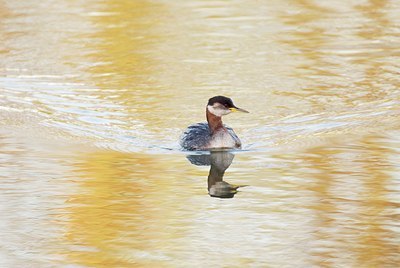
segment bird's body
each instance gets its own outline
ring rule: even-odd
[[[184,149],[189,150],[206,150],[212,148],[241,148],[241,142],[240,140],[233,130],[233,129],[224,125],[224,129],[221,129],[213,135],[212,134],[208,124],[204,122],[205,123],[199,123],[189,126],[187,130],[184,133],[181,140],[181,145]]]
[[[221,117],[233,111],[237,111],[248,112],[233,105],[231,99],[221,96],[217,96],[210,99],[207,106],[206,111],[207,123],[199,123],[189,126],[182,136],[180,143],[185,150],[207,150],[217,148],[241,148],[241,141],[235,133],[232,128],[225,126],[222,122]]]

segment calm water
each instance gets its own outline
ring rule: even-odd
[[[400,2],[380,0],[320,1],[305,0],[271,1],[126,1],[99,0],[51,1],[5,1],[0,1],[0,267],[384,267],[398,267],[400,257]],[[188,124],[204,121],[204,109],[208,98],[220,94],[230,96],[239,107],[249,110],[251,114],[231,114],[224,121],[236,130],[244,145],[244,151],[189,155],[179,150],[178,138]]]

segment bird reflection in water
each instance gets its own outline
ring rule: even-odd
[[[211,166],[208,177],[208,192],[211,197],[224,198],[233,198],[237,191],[240,186],[232,185],[224,181],[223,180],[224,172],[228,169],[232,162],[234,158],[234,154],[227,151],[210,151],[210,154],[202,154],[188,155],[187,157],[190,162],[195,165],[200,166]]]

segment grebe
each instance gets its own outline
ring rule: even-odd
[[[249,113],[246,110],[236,107],[233,103],[231,99],[223,96],[216,96],[209,99],[206,109],[206,113],[207,123],[199,123],[189,126],[187,130],[182,135],[180,143],[183,149],[190,150],[206,150],[216,148],[241,148],[241,142],[235,133],[232,128],[225,126],[222,122],[221,117],[235,111],[239,111]]]

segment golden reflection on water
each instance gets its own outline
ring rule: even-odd
[[[360,247],[356,248],[357,254],[358,265],[362,265],[367,262],[372,266],[377,267],[385,267],[388,263],[395,265],[399,260],[398,255],[400,246],[390,242],[397,235],[388,228],[397,219],[393,213],[394,208],[398,208],[398,204],[392,202],[388,194],[388,190],[392,187],[391,178],[389,174],[395,170],[391,162],[390,156],[394,152],[383,143],[383,137],[367,137],[362,141],[371,149],[369,150],[360,152],[360,156],[363,160],[363,167],[365,170],[366,176],[363,182],[364,188],[360,194],[363,198],[363,202],[360,208],[360,221],[364,231],[359,239]]]
[[[162,265],[172,261],[175,256],[180,256],[181,251],[185,252],[184,245],[194,243],[184,234],[192,228],[185,226],[197,209],[202,209],[202,205],[193,204],[187,209],[181,206],[191,203],[192,195],[206,195],[207,184],[211,195],[216,197],[229,198],[236,194],[237,187],[226,183],[222,185],[218,184],[222,182],[224,170],[230,165],[233,159],[233,154],[226,152],[216,152],[206,157],[194,158],[198,165],[212,165],[209,176],[195,172],[197,181],[189,181],[184,178],[176,180],[176,169],[183,164],[182,171],[191,167],[183,155],[178,157],[184,163],[176,162],[172,171],[167,164],[163,164],[164,157],[160,158],[137,154],[133,155],[110,151],[103,151],[82,156],[80,162],[76,166],[75,171],[78,177],[74,180],[77,188],[75,193],[68,197],[67,205],[60,214],[69,215],[62,244],[73,245],[67,252],[56,252],[62,255],[66,255],[65,263],[72,263],[85,266],[98,265],[110,265],[114,267],[126,267],[133,264],[144,266]],[[215,169],[223,173],[216,176]],[[210,189],[217,184],[218,188]],[[201,185],[200,191],[196,185]]]
[[[393,30],[398,26],[386,16],[384,10],[390,8],[388,5],[389,1],[377,1],[371,0],[367,4],[357,6],[363,16],[368,19],[367,21],[356,35],[366,40],[372,40],[381,43],[381,48],[374,53],[370,53],[369,57],[360,57],[354,60],[355,64],[363,66],[365,75],[361,80],[354,83],[358,86],[367,89],[363,96],[364,100],[372,101],[380,99],[385,96],[390,95],[392,91],[397,89],[400,84],[400,79],[393,79],[386,74],[391,73],[391,72],[386,63],[382,60],[399,53],[396,45],[388,38],[394,35]],[[385,44],[384,40],[390,40]]]
[[[132,193],[137,192],[137,185],[133,181],[126,182],[129,177],[129,172],[126,165],[119,167],[120,162],[128,162],[123,154],[117,153],[95,153],[97,154],[85,156],[87,159],[77,171],[82,174],[79,184],[80,187],[78,192],[70,197],[68,202],[70,219],[68,223],[68,231],[65,236],[65,238],[69,244],[78,244],[82,247],[86,247],[87,251],[78,249],[67,252],[69,261],[83,265],[109,265],[126,266],[127,262],[123,261],[117,253],[122,251],[115,248],[120,248],[126,237],[119,232],[124,229],[126,222],[131,222],[129,214],[136,210],[140,209],[140,202]],[[125,196],[131,196],[131,198],[125,198]]]
[[[302,11],[283,15],[282,20],[287,24],[293,26],[301,25],[298,30],[289,34],[294,38],[285,37],[282,42],[296,48],[294,55],[295,58],[301,57],[307,60],[300,61],[293,74],[298,78],[308,80],[307,85],[299,92],[283,92],[288,95],[307,97],[315,108],[325,110],[332,102],[337,105],[343,102],[347,106],[353,107],[363,103],[386,100],[385,95],[393,93],[400,84],[399,76],[389,76],[390,69],[396,59],[391,56],[398,55],[397,48],[393,41],[397,36],[395,32],[397,21],[384,17],[389,7],[388,1],[369,1],[365,4],[333,8],[321,8],[316,1],[292,1],[295,8]],[[343,25],[337,22],[344,12],[358,10],[360,16],[350,20],[347,16],[341,19],[349,23]],[[360,38],[357,45],[351,46]],[[334,26],[326,23],[335,22]]]
[[[153,29],[158,23],[153,14],[154,12],[161,13],[157,5],[146,1],[105,1],[100,13],[92,16],[92,20],[99,30],[90,37],[98,41],[90,45],[95,48],[94,53],[88,55],[93,61],[100,64],[89,68],[89,72],[94,74],[94,82],[101,88],[111,88],[122,92],[117,92],[120,100],[127,104],[136,104],[133,97],[136,90],[140,91],[142,90],[151,89],[151,75],[154,71],[154,60],[150,57],[149,52],[154,44],[154,42],[161,42],[159,35],[151,36]]]
[[[262,245],[270,247],[268,255],[261,255],[262,246],[251,249],[261,256],[278,257],[274,261],[276,265],[285,265],[289,263],[278,259],[286,253],[277,249],[286,242],[297,243],[296,239],[307,241],[308,247],[298,258],[299,264],[312,263],[319,267],[394,267],[398,260],[398,233],[391,227],[396,225],[397,217],[395,212],[400,205],[391,199],[392,186],[396,182],[389,174],[399,171],[394,165],[393,150],[389,149],[387,139],[381,136],[365,136],[346,144],[339,141],[308,149],[301,153],[275,157],[282,165],[273,173],[269,170],[248,167],[253,159],[257,161],[258,154],[251,158],[238,156],[239,175],[228,171],[228,179],[248,186],[235,193],[239,201],[231,207],[233,213],[249,209],[257,211],[257,217],[252,220],[277,224],[284,218],[294,215],[310,225],[299,225],[289,221],[286,230],[292,232],[293,238],[286,238],[286,232],[277,231],[273,243],[268,233],[262,234],[258,226],[252,230],[266,240]],[[188,257],[193,254],[193,247],[203,247],[207,242],[207,226],[215,224],[219,243],[226,244],[231,240],[229,233],[234,232],[236,236],[247,234],[247,230],[241,230],[240,220],[215,223],[216,204],[205,200],[208,168],[196,171],[183,155],[170,157],[133,154],[108,151],[82,155],[75,168],[77,190],[70,196],[62,214],[67,214],[69,218],[66,224],[63,244],[76,245],[61,255],[67,255],[66,262],[85,266],[98,265],[125,266],[133,265],[148,266],[167,266],[171,263],[190,264]],[[244,256],[225,258],[218,262],[214,251],[208,260],[193,259],[193,263],[224,264],[255,264],[257,259],[250,261],[249,252],[243,252]],[[225,167],[229,166],[233,158],[229,156],[225,162],[221,157],[209,162],[225,172]],[[257,191],[253,191],[252,186],[266,187],[266,197],[257,196]],[[289,174],[294,180],[286,181],[283,189],[279,180]],[[301,198],[293,202],[280,195],[284,188],[285,195]],[[178,177],[176,170],[180,170],[189,179]],[[240,249],[240,243],[227,247],[233,250]],[[208,180],[217,174],[211,167]],[[191,160],[203,165],[204,159]],[[256,243],[249,241],[241,241],[248,246]],[[253,207],[248,207],[247,202],[256,202]],[[207,255],[211,249],[203,249],[202,253]],[[288,259],[290,264],[296,257],[291,255]],[[258,202],[265,202],[265,207],[259,207]],[[247,179],[240,178],[243,171]],[[202,217],[209,215],[209,222]]]
[[[398,245],[392,244],[392,239],[399,236],[390,230],[390,225],[397,221],[393,217],[394,205],[387,194],[394,181],[387,175],[395,170],[389,158],[392,152],[382,144],[383,138],[378,136],[366,136],[359,141],[362,145],[354,145],[351,151],[342,147],[333,148],[319,147],[307,150],[306,162],[316,170],[310,174],[314,179],[314,183],[308,189],[314,194],[317,201],[312,207],[315,226],[314,234],[321,247],[326,249],[316,249],[317,263],[318,267],[331,267],[337,265],[337,249],[343,251],[353,259],[354,263],[344,263],[340,265],[359,267],[382,267],[395,265],[398,260]],[[340,185],[352,180],[348,185]],[[359,150],[365,146],[368,150]]]
[[[186,178],[176,182],[175,174],[161,158],[138,154],[133,155],[110,151],[103,151],[83,156],[76,167],[78,191],[69,197],[65,213],[70,216],[66,227],[67,231],[64,237],[65,243],[79,246],[66,252],[68,262],[86,266],[97,265],[110,265],[114,267],[126,267],[133,264],[148,266],[159,265],[167,261],[171,261],[171,257],[164,253],[173,250],[179,250],[180,245],[176,242],[182,235],[179,221],[173,222],[174,219],[185,218],[189,216],[179,209],[180,205],[186,203],[190,193],[190,186],[182,183]]]
[[[171,127],[171,121],[163,120],[164,116],[174,113],[174,107],[169,100],[179,93],[179,90],[173,89],[173,96],[158,79],[163,64],[157,49],[165,42],[165,34],[159,26],[165,24],[170,20],[165,4],[148,1],[103,1],[100,12],[91,18],[92,23],[97,26],[98,31],[90,35],[91,39],[96,41],[91,43],[90,47],[94,52],[87,55],[87,59],[97,63],[86,70],[91,76],[91,82],[101,89],[93,93],[102,99],[109,99],[111,94],[113,101],[121,105],[126,115],[124,122],[128,122],[126,128],[140,128],[142,133],[151,132],[154,138],[163,139],[165,134],[158,135],[160,131],[166,132],[170,135],[177,135]],[[170,120],[177,120],[174,116]]]

